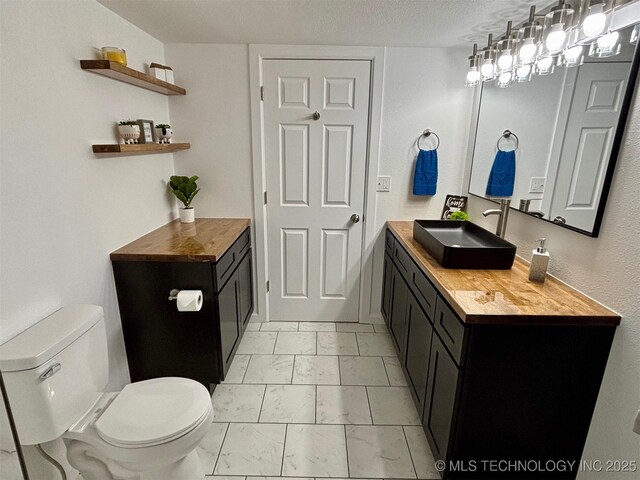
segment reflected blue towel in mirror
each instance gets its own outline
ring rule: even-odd
[[[420,149],[418,155],[414,174],[413,191],[413,195],[435,195],[437,187],[438,171],[438,161],[437,150],[433,149],[427,151]]]
[[[492,166],[487,185],[486,192],[487,196],[507,197],[512,196],[514,188],[515,174],[516,165],[515,162],[515,150],[509,151],[498,150]]]

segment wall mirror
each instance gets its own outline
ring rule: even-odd
[[[620,31],[620,54],[602,58],[584,55],[584,63],[578,66],[555,66],[555,73],[548,75],[534,75],[528,82],[519,82],[515,79],[509,88],[501,88],[497,82],[485,82],[482,86],[469,188],[469,194],[490,199],[510,196],[512,207],[533,216],[594,237],[598,235],[599,230],[638,74],[639,55],[633,26]],[[515,150],[516,160],[512,195],[505,194],[504,190],[489,187],[489,183],[497,181],[490,172],[499,149],[503,151]],[[502,136],[505,130],[512,131],[515,135]]]

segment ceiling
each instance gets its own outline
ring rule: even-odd
[[[504,33],[507,19],[518,23],[528,17],[528,9],[536,0],[98,0],[103,5],[165,43],[235,43],[321,45],[349,45],[427,47],[453,47],[468,46],[474,42],[484,45],[487,33]],[[552,1],[537,2],[541,8]]]

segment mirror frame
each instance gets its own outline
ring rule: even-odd
[[[509,207],[516,211],[534,218],[595,238],[599,235],[600,230],[615,170],[616,163],[620,153],[629,115],[638,84],[638,73],[640,69],[640,40],[635,47],[627,87],[625,92],[613,141],[595,219],[592,231],[588,231],[574,226],[558,223],[550,219],[543,218],[521,211],[513,206]],[[476,144],[478,140],[478,129],[484,86],[484,82],[481,86],[475,123],[475,130],[467,190],[469,195],[496,203],[499,201],[470,192]]]

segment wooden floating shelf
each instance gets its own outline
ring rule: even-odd
[[[164,144],[151,143],[147,144],[99,144],[91,145],[94,153],[116,154],[125,155],[155,153],[166,153],[189,149],[190,147],[190,143],[178,143]]]
[[[108,60],[80,60],[80,64],[82,69],[127,83],[160,93],[167,95],[185,95],[187,91],[183,88],[175,85],[155,78],[147,74]]]

